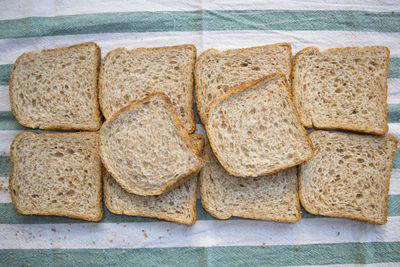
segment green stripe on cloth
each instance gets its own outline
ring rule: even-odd
[[[42,224],[75,223],[90,223],[83,220],[63,217],[53,216],[26,215],[22,215],[17,212],[11,203],[0,203],[0,224]],[[118,215],[111,213],[105,207],[105,213],[103,218],[99,223],[120,223],[143,222],[153,222],[162,221],[158,219],[136,216]],[[388,216],[400,216],[400,195],[389,195],[387,203],[388,209]],[[202,206],[200,200],[197,200],[196,207],[196,216],[197,220],[217,220],[207,213]],[[313,215],[302,209],[302,218],[313,218],[324,217],[319,215]],[[229,220],[241,220],[243,218],[233,217]]]
[[[389,78],[400,78],[400,58],[390,58],[389,60],[388,77]]]
[[[387,110],[388,114],[387,113],[388,117],[387,119],[388,123],[396,123],[400,122],[400,104],[388,104]]]
[[[19,124],[18,122],[11,111],[0,111],[0,130],[29,130],[29,128],[27,128]]]
[[[389,78],[400,78],[400,58],[390,58],[390,62],[389,66],[388,75]],[[9,83],[10,73],[12,66],[12,64],[5,64],[1,65],[0,63],[0,85],[8,85]]]
[[[155,248],[125,249],[28,249],[21,250],[13,249],[6,249],[0,250],[0,256],[3,266],[21,266],[21,264],[30,264],[30,266],[80,266],[84,265],[103,266],[219,266],[257,266],[261,265],[276,266],[344,264],[358,264],[400,262],[400,242],[341,243],[331,244],[285,245],[268,246],[268,241],[266,238],[266,247],[259,246],[203,247]]]
[[[8,85],[9,83],[10,74],[12,66],[12,64],[4,64],[0,65],[0,85]]]
[[[339,31],[397,32],[400,27],[400,14],[388,12],[344,11],[325,11],[319,10],[313,11],[291,10],[202,10],[198,11],[136,12],[102,13],[48,17],[31,17],[20,19],[0,21],[0,39],[11,38],[80,34],[132,32],[157,32],[180,31],[202,31],[249,30],[299,30],[318,31],[322,30]]]
[[[11,161],[9,156],[0,156],[0,176],[3,177],[8,177],[10,173],[11,169]]]

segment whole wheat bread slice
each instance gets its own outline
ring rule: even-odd
[[[96,43],[85,43],[63,48],[23,53],[13,65],[10,77],[9,92],[11,107],[13,113],[21,125],[32,128],[53,129],[98,130],[102,122],[99,108],[97,90],[98,67],[100,62],[100,50]]]
[[[242,84],[230,90],[224,95],[214,100],[210,105],[206,128],[208,138],[214,153],[223,167],[232,175],[246,177],[250,176],[254,177],[273,173],[299,164],[311,158],[313,154],[313,149],[306,132],[300,122],[290,94],[284,74],[276,73],[251,82]]]
[[[192,45],[180,45],[178,46],[147,48],[138,48],[129,50],[125,48],[118,48],[111,51],[107,54],[102,63],[99,80],[100,96],[100,103],[103,114],[107,120],[112,116],[112,114],[133,101],[137,101],[155,92],[163,92],[169,97],[175,108],[186,130],[190,133],[194,132],[195,126],[194,117],[192,105],[193,101],[193,73],[196,55],[196,48]]]
[[[157,196],[141,196],[129,193],[124,190],[120,187],[106,170],[104,170],[103,175],[104,199],[107,207],[112,213],[138,216],[153,217],[179,223],[191,225],[196,221],[196,203],[197,181],[197,173],[189,175],[185,182],[179,186],[169,191]],[[191,138],[197,149],[196,153],[201,156],[204,144],[203,135],[195,134],[191,136]]]
[[[285,77],[289,80],[291,69],[291,46],[287,43],[277,43],[277,44],[255,47],[239,49],[233,49],[222,51],[215,49],[211,49],[207,50],[201,54],[196,63],[195,70],[195,92],[197,109],[202,123],[206,123],[207,112],[209,104],[215,99],[221,96],[231,88],[243,83],[258,79],[272,73],[279,72],[284,73]]]
[[[377,224],[385,224],[387,220],[387,211],[386,202],[388,194],[392,163],[397,145],[397,140],[391,136],[374,136],[345,133],[321,131],[317,131],[309,134],[314,145],[316,152],[313,158],[300,166],[299,175],[299,192],[301,203],[306,210],[313,214],[320,214],[328,216],[345,217],[366,221]]]
[[[99,138],[98,133],[52,133],[38,134],[30,132],[23,132],[15,137],[10,148],[12,167],[9,180],[9,185],[12,202],[19,213],[26,214],[53,215],[70,217],[93,221],[99,221],[103,215],[101,171],[101,161],[98,154]]]
[[[378,134],[384,134],[388,131],[387,118],[387,80],[390,49],[381,46],[360,48],[356,47],[338,48],[329,49],[321,51],[315,47],[308,47],[297,53],[293,61],[292,88],[294,97],[303,125],[320,129],[339,129]]]
[[[298,194],[297,168],[294,167],[286,169],[271,175],[244,179],[239,177],[232,176],[222,167],[213,153],[209,145],[206,145],[205,154],[204,165],[200,173],[200,191],[202,204],[206,211],[216,218],[223,219],[227,219],[233,216],[255,219],[283,221],[288,222],[295,222],[299,220],[301,216],[300,204]]]
[[[107,170],[122,188],[130,193],[141,195],[158,195],[178,185],[180,181],[200,168],[202,159],[196,155],[194,146],[178,117],[167,96],[162,93],[155,93],[122,109],[105,122],[100,130],[100,152],[103,163]]]

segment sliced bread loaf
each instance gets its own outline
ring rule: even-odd
[[[196,48],[192,45],[180,45],[176,46],[151,48],[138,48],[129,50],[125,48],[118,48],[111,51],[107,54],[102,63],[99,80],[100,96],[100,103],[103,114],[107,120],[114,113],[131,102],[140,100],[152,93],[157,92],[163,92],[169,97],[175,108],[186,130],[190,133],[194,132],[195,126],[194,117],[192,105],[193,101],[193,73],[196,55]]]
[[[276,44],[240,49],[234,49],[222,51],[215,49],[211,49],[207,50],[201,54],[196,63],[195,70],[195,92],[197,109],[202,123],[205,124],[206,120],[208,107],[211,102],[225,93],[231,88],[243,83],[258,79],[272,73],[279,72],[284,73],[286,79],[289,79],[291,68],[291,46],[287,43],[278,43]]]
[[[389,48],[376,46],[360,48],[356,47],[329,49],[322,51],[315,47],[308,47],[297,53],[293,61],[292,88],[295,101],[300,114],[301,122],[307,127],[314,127],[320,129],[339,129],[378,134],[384,134],[388,131],[387,118],[387,81],[389,58]]]
[[[300,166],[299,175],[299,192],[301,203],[306,210],[313,214],[320,214],[328,216],[346,217],[366,221],[377,224],[385,224],[387,220],[387,213],[386,202],[388,195],[389,185],[392,166],[392,162],[397,145],[397,140],[391,136],[384,136],[380,137],[347,133],[317,131],[310,134],[311,140],[316,150],[314,157]]]
[[[12,201],[17,211],[23,214],[53,215],[70,217],[93,221],[99,221],[103,215],[101,176],[101,161],[98,154],[99,138],[98,133],[70,133],[38,134],[30,132],[23,132],[15,137],[10,148],[12,167],[9,180],[9,186]]]
[[[300,219],[301,215],[300,204],[297,190],[298,188],[297,171],[296,167],[286,169],[271,175],[255,177],[246,179],[232,176],[221,166],[208,144],[206,145],[205,154],[204,165],[200,173],[200,191],[202,204],[205,209],[213,216],[220,219],[227,219],[233,216],[255,219],[294,222]]]
[[[284,74],[277,73],[269,75],[261,79],[246,83],[231,89],[224,95],[214,100],[210,105],[206,128],[208,138],[214,152],[222,166],[232,175],[245,177],[250,176],[257,176],[269,174],[297,165],[311,158],[313,154],[313,149],[306,132],[300,122],[290,94]]]
[[[180,181],[200,168],[202,160],[195,152],[195,148],[187,133],[184,129],[174,109],[167,96],[162,93],[154,93],[143,99],[123,108],[106,121],[100,130],[100,153],[104,166],[121,187],[130,193],[141,195],[158,195],[178,185]]]
[[[135,216],[141,216],[152,217],[189,225],[193,224],[196,219],[196,203],[197,181],[197,173],[191,174],[183,184],[169,191],[157,196],[141,196],[129,193],[124,190],[120,187],[105,169],[103,173],[104,191],[104,198],[107,208],[112,212],[118,214],[123,214]],[[204,139],[202,135],[195,134],[191,136],[191,138],[196,147],[198,156],[202,154],[204,143]]]
[[[85,43],[64,48],[25,53],[19,57],[13,65],[10,77],[9,92],[11,107],[12,111],[20,124],[29,128],[56,129],[98,130],[102,124],[98,101],[97,88],[98,68],[100,60],[100,48],[94,43]]]

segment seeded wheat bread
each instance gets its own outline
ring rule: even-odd
[[[196,63],[195,70],[195,92],[197,109],[202,123],[205,124],[206,120],[208,107],[211,102],[225,93],[231,88],[239,85],[243,83],[258,79],[272,73],[279,72],[284,73],[285,77],[289,80],[291,69],[291,46],[287,43],[279,43],[275,44],[241,49],[234,49],[222,51],[215,49],[211,49],[207,50],[201,54]]]
[[[390,51],[387,47],[377,46],[360,48],[354,47],[329,49],[322,51],[315,47],[308,47],[297,53],[293,61],[292,88],[294,97],[303,125],[320,129],[332,129],[332,128],[377,134],[384,134],[388,131],[387,118],[387,77]]]
[[[32,128],[51,129],[99,130],[102,122],[98,103],[97,88],[98,67],[100,62],[100,50],[96,43],[85,43],[63,48],[23,53],[13,65],[10,77],[9,92],[11,107],[13,113],[21,125]]]
[[[297,167],[289,168],[268,176],[262,176],[245,179],[231,175],[222,167],[213,153],[209,145],[206,145],[205,154],[204,165],[200,173],[200,191],[202,204],[206,211],[216,218],[223,219],[227,219],[233,216],[255,219],[294,222],[298,221],[301,216],[300,204],[298,194]]]
[[[106,207],[112,212],[118,214],[123,214],[135,216],[140,216],[153,217],[179,223],[191,225],[196,221],[196,203],[197,181],[197,173],[189,175],[189,176],[185,182],[176,188],[157,196],[141,196],[129,193],[122,189],[115,181],[107,171],[103,171],[104,196]],[[202,135],[196,134],[191,136],[191,138],[197,149],[196,153],[201,156],[204,144],[204,139]]]
[[[122,109],[105,122],[100,130],[100,152],[103,163],[107,170],[121,187],[130,193],[141,195],[158,195],[178,185],[180,181],[200,168],[202,159],[196,155],[194,146],[178,117],[167,96],[162,93],[155,93]]]
[[[207,135],[213,151],[221,164],[231,175],[245,177],[250,176],[254,177],[273,173],[299,164],[311,158],[313,154],[313,149],[310,141],[303,127],[300,122],[290,94],[284,74],[276,73],[251,82],[242,84],[230,90],[224,95],[214,100],[210,105],[206,127]]]
[[[101,162],[98,153],[99,138],[98,133],[64,133],[38,134],[30,132],[23,132],[15,137],[10,148],[12,167],[9,180],[11,199],[17,211],[22,214],[57,215],[93,221],[99,221],[103,215],[101,175]]]
[[[299,192],[301,203],[306,210],[313,214],[320,214],[328,216],[346,217],[366,221],[377,224],[385,224],[387,220],[387,211],[386,202],[388,195],[389,185],[392,166],[392,162],[397,145],[397,140],[391,136],[374,136],[345,133],[321,131],[317,131],[310,134],[310,138],[316,150],[314,157],[300,166],[299,175]]]
[[[100,105],[104,116],[107,120],[114,113],[131,102],[140,100],[152,93],[157,92],[163,92],[169,97],[175,108],[186,130],[190,133],[194,132],[195,126],[194,117],[192,105],[193,101],[193,73],[196,55],[196,47],[192,45],[181,45],[177,46],[148,48],[139,48],[129,50],[125,48],[118,48],[111,51],[107,54],[103,61],[100,72],[99,84],[100,92]]]

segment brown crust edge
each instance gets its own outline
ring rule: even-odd
[[[196,149],[178,116],[175,111],[173,106],[168,97],[162,92],[155,92],[140,100],[132,103],[122,108],[111,116],[111,117],[105,121],[100,129],[100,139],[101,137],[101,133],[104,127],[126,110],[130,109],[154,96],[159,95],[166,101],[167,107],[171,115],[173,121],[185,143],[187,144],[199,162],[196,167],[181,175],[176,180],[169,183],[162,187],[157,191],[151,192],[146,193],[140,190],[139,191],[135,188],[131,188],[126,185],[123,180],[118,178],[112,170],[104,159],[103,151],[101,148],[101,142],[100,145],[100,157],[103,165],[110,174],[121,187],[127,192],[135,194],[144,196],[155,195],[159,195],[166,191],[175,187],[180,181],[196,171],[201,167],[202,163],[202,158],[196,154]]]
[[[225,94],[220,97],[215,99],[211,102],[209,106],[209,110],[220,102],[233,95],[240,92],[245,90],[265,80],[273,79],[274,78],[283,80],[285,85],[285,89],[287,92],[289,97],[288,100],[301,127],[300,127],[303,133],[303,136],[309,145],[312,152],[308,156],[304,158],[289,164],[279,166],[268,171],[262,173],[256,174],[256,176],[267,175],[275,173],[281,170],[295,166],[300,164],[311,159],[315,151],[311,141],[306,132],[303,126],[300,121],[299,115],[295,105],[294,105],[291,93],[284,74],[282,73],[273,73],[259,79],[248,82],[243,83],[238,86],[232,88],[228,90]],[[210,144],[212,149],[218,160],[227,172],[234,176],[243,177],[254,177],[254,175],[248,174],[239,173],[234,170],[229,169],[226,163],[219,154],[216,149],[215,143],[213,139],[213,136],[209,134],[208,122],[205,127]]]
[[[388,55],[386,59],[385,82],[385,88],[383,88],[386,100],[387,96],[388,87],[387,83],[389,62],[390,52],[389,48],[385,46],[376,46],[354,47],[332,48],[321,50],[315,46],[309,46],[299,51],[295,56],[293,60],[292,73],[291,77],[292,83],[292,93],[295,100],[299,97],[300,93],[300,89],[295,87],[295,81],[297,81],[296,77],[297,77],[296,69],[299,59],[306,51],[311,50],[316,50],[320,54],[333,51],[351,50],[355,49],[359,50],[378,49],[382,48],[386,50]],[[304,115],[304,119],[310,121],[310,124],[303,120],[302,115],[300,118],[301,122],[305,127],[310,128],[315,127],[316,129],[320,129],[324,130],[333,129],[346,130],[350,131],[367,133],[372,134],[383,135],[387,133],[389,128],[387,122],[387,100],[384,104],[385,115],[385,119],[386,123],[383,129],[374,129],[366,127],[355,127],[351,124],[343,125],[332,124],[320,125],[316,125],[312,117],[308,118],[305,112]]]
[[[198,104],[198,99],[200,99],[200,97],[199,93],[200,89],[198,85],[199,78],[197,74],[197,69],[200,64],[202,59],[205,55],[211,51],[215,51],[219,54],[227,52],[230,52],[234,51],[241,52],[249,50],[264,48],[268,48],[280,46],[284,46],[288,47],[289,53],[288,61],[289,71],[288,75],[289,79],[292,71],[291,57],[292,55],[292,48],[290,44],[286,42],[279,42],[281,43],[270,44],[261,46],[257,46],[245,48],[238,48],[234,49],[220,50],[213,48],[208,49],[202,52],[196,61],[195,68],[194,67],[195,87],[195,95],[196,105],[198,113],[200,120],[203,125],[206,125],[206,121],[207,115],[209,113],[203,114],[201,111],[201,109]],[[210,102],[209,107],[211,104]]]
[[[17,58],[13,65],[10,73],[9,90],[9,99],[12,113],[13,113],[17,120],[22,126],[34,129],[38,128],[45,130],[74,130],[95,131],[99,130],[102,123],[99,107],[98,96],[98,88],[97,84],[99,71],[98,70],[100,62],[100,49],[98,45],[94,42],[87,42],[66,47],[51,49],[46,49],[38,51],[33,51],[24,53]],[[71,124],[55,124],[39,125],[33,124],[26,122],[20,117],[13,100],[13,94],[14,72],[21,59],[26,56],[33,54],[38,54],[51,51],[61,51],[66,50],[77,47],[86,46],[90,46],[94,45],[96,51],[95,52],[95,77],[93,77],[94,84],[94,100],[96,109],[95,113],[96,117],[96,126],[84,126],[86,125],[79,126]]]
[[[298,173],[299,187],[299,196],[301,204],[304,209],[311,214],[317,215],[321,215],[329,217],[345,218],[358,220],[380,225],[383,225],[387,223],[387,208],[386,203],[388,196],[391,172],[393,165],[393,161],[394,155],[397,149],[398,141],[394,136],[387,135],[383,137],[388,140],[394,141],[395,145],[393,147],[392,155],[392,159],[390,165],[390,170],[388,170],[389,179],[387,179],[385,197],[384,204],[383,202],[385,213],[385,217],[383,221],[380,221],[367,218],[358,216],[345,215],[338,213],[331,213],[319,212],[314,210],[308,206],[304,199],[302,192],[302,170],[301,172],[302,165],[299,165]],[[357,135],[354,133],[334,132],[341,135]],[[320,132],[326,132],[324,131],[313,131],[309,136],[316,134]]]
[[[197,49],[195,45],[191,44],[183,44],[181,45],[170,46],[156,47],[143,47],[128,49],[125,47],[119,47],[112,50],[107,53],[102,62],[100,68],[98,81],[100,109],[102,113],[106,120],[110,119],[113,115],[107,107],[104,98],[104,90],[103,79],[105,64],[104,64],[112,54],[117,52],[121,50],[131,51],[140,50],[158,50],[167,49],[184,48],[188,48],[192,50],[191,78],[190,81],[189,88],[191,88],[188,101],[189,104],[188,109],[188,117],[190,121],[190,125],[188,129],[185,130],[189,133],[193,133],[196,127],[195,122],[195,118],[193,110],[193,83]],[[133,101],[138,101],[137,99]],[[151,93],[146,96],[151,94]]]
[[[97,222],[103,218],[104,212],[102,200],[102,180],[100,176],[100,181],[98,189],[97,199],[98,209],[99,215],[95,217],[83,216],[76,215],[70,214],[66,214],[59,212],[48,212],[32,213],[26,212],[21,209],[17,206],[16,202],[16,198],[13,193],[12,182],[14,178],[15,165],[14,154],[14,149],[15,143],[21,139],[26,135],[45,136],[53,137],[54,136],[68,135],[70,136],[86,134],[92,135],[96,135],[99,144],[99,136],[97,132],[84,132],[62,133],[37,133],[26,131],[27,132],[22,132],[15,136],[10,146],[10,157],[12,165],[9,178],[9,190],[12,202],[15,208],[20,214],[27,215],[43,215],[60,216]],[[101,162],[99,162],[100,175],[101,175]]]
[[[301,218],[301,210],[300,201],[298,193],[298,191],[296,191],[296,196],[297,200],[296,207],[298,211],[298,215],[296,218],[292,219],[278,219],[269,217],[255,216],[250,215],[250,213],[245,213],[242,215],[235,215],[230,214],[226,216],[222,216],[221,214],[216,213],[209,209],[210,205],[211,206],[207,199],[205,192],[204,180],[203,176],[205,175],[204,173],[204,169],[200,170],[199,181],[200,196],[202,207],[212,216],[218,219],[224,220],[228,220],[232,217],[237,217],[249,219],[260,220],[270,221],[285,222],[294,223],[300,220]],[[204,154],[210,153],[209,150],[212,147],[207,143],[204,150]],[[297,179],[297,187],[299,183],[298,178],[298,173],[296,173]],[[213,153],[212,150],[211,153]]]

